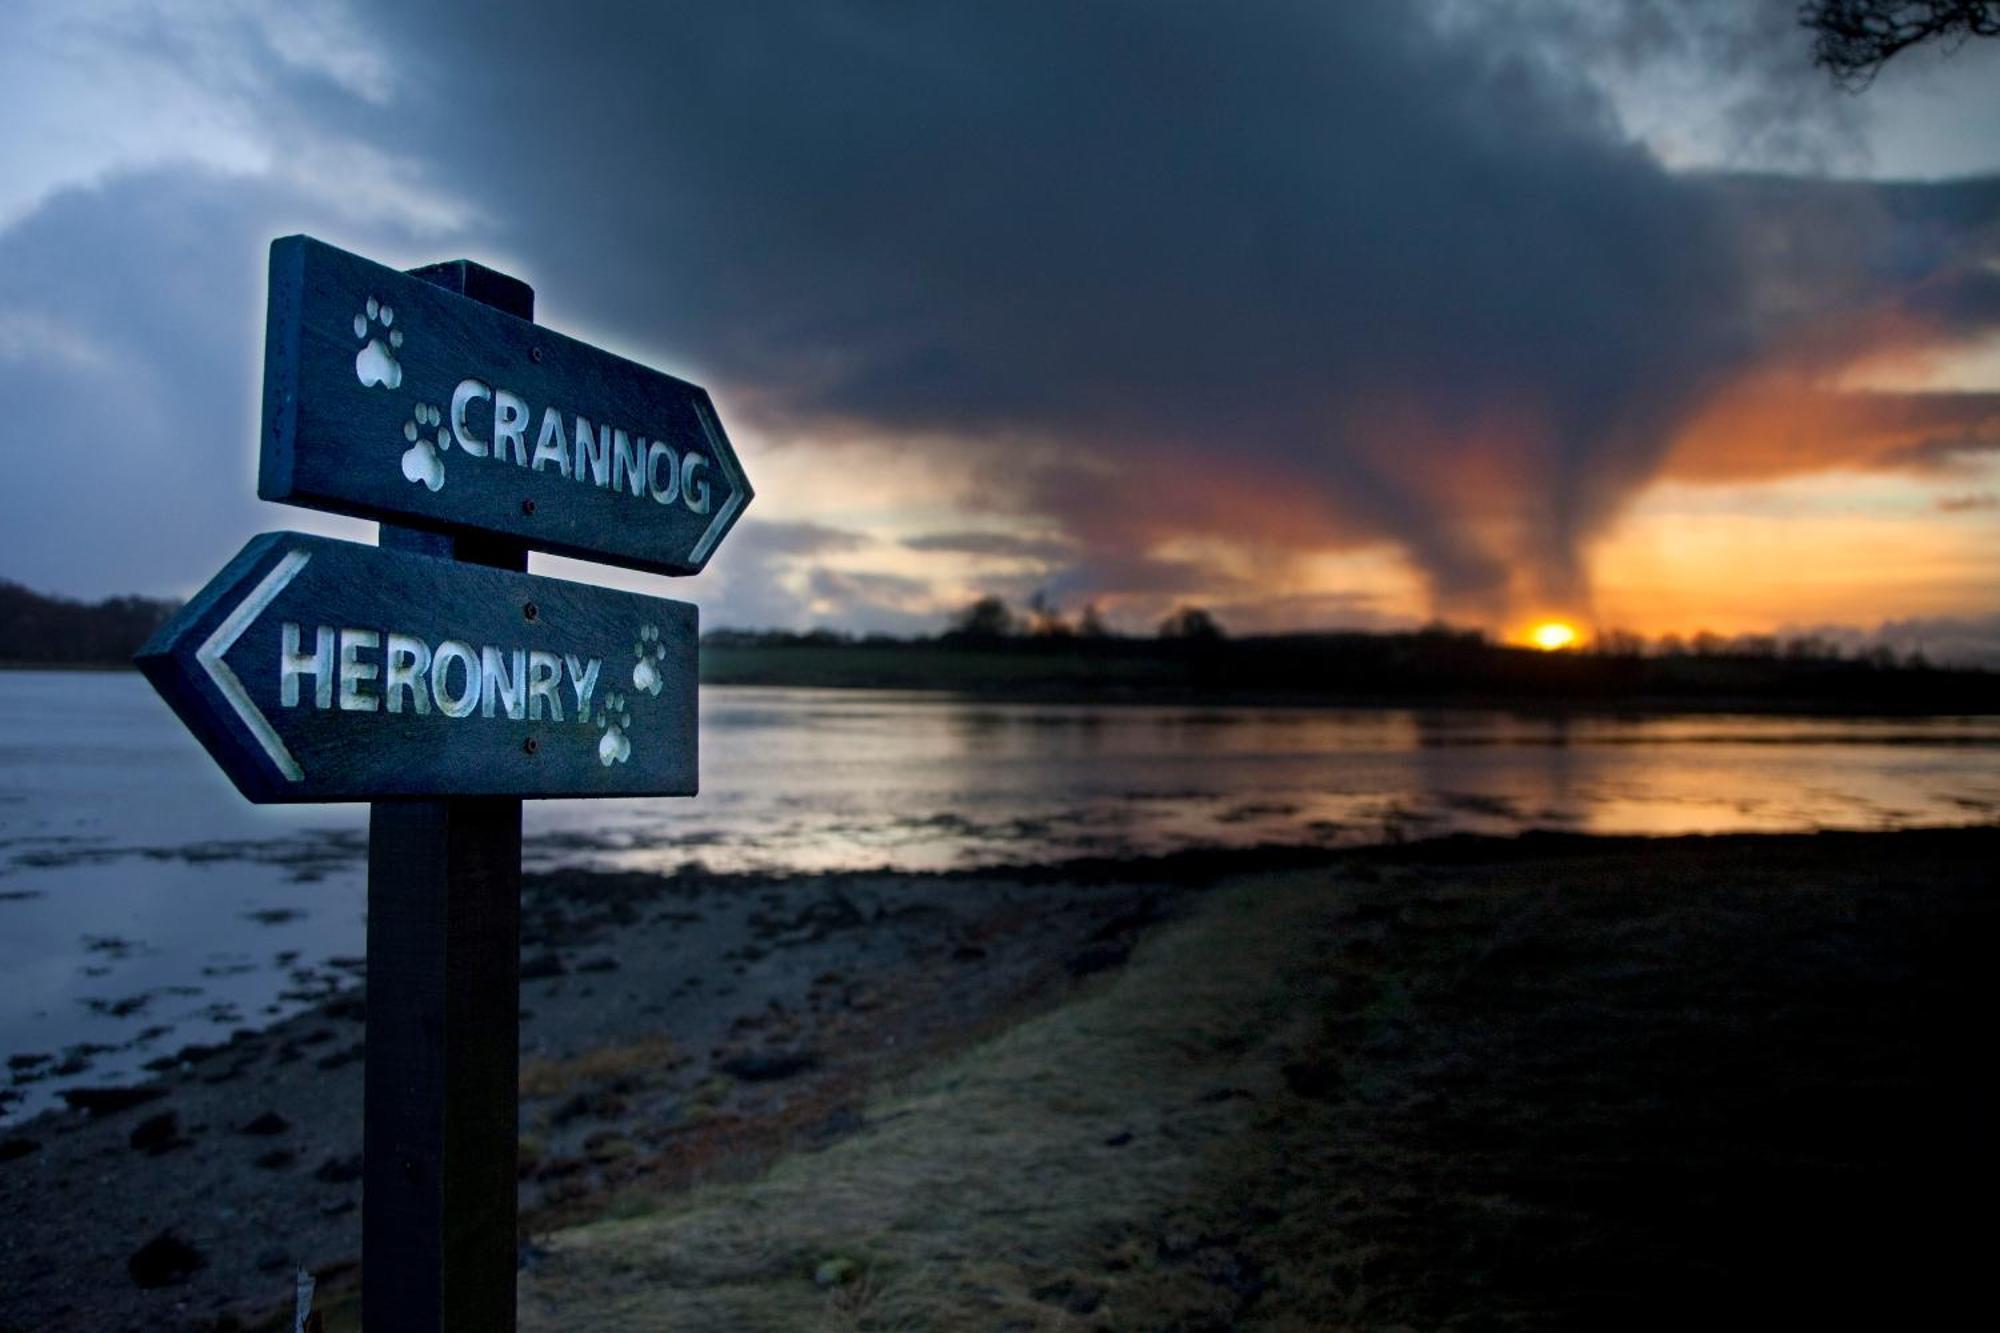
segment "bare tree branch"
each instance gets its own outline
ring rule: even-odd
[[[1800,24],[1815,34],[1813,63],[1828,70],[1837,83],[1855,92],[1867,88],[1887,61],[1909,47],[1940,40],[1954,47],[1972,37],[2000,37],[2000,0],[1808,0],[1799,9]]]

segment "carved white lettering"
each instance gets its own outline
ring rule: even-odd
[[[503,388],[494,392],[495,415],[492,446],[494,459],[501,460],[511,450],[516,464],[525,467],[529,462],[525,439],[526,429],[531,415],[528,406],[520,397]]]
[[[655,501],[662,504],[673,504],[679,497],[679,459],[671,447],[660,441],[654,441],[648,446],[646,472],[649,491]],[[660,464],[664,461],[666,466],[665,481],[661,481]]]
[[[461,450],[475,457],[485,457],[488,450],[488,442],[475,437],[466,424],[465,415],[470,402],[475,399],[490,399],[493,391],[479,380],[468,378],[460,382],[454,391],[451,406],[451,427],[455,441]]]
[[[563,721],[563,713],[558,691],[563,669],[562,660],[556,654],[542,650],[534,650],[528,654],[527,713],[529,721],[541,720],[545,702],[549,720],[559,723]]]
[[[564,433],[561,415],[554,407],[545,409],[531,465],[532,470],[540,472],[545,464],[552,461],[562,476],[568,478],[571,472],[567,438]]]
[[[696,472],[707,465],[708,459],[700,453],[690,452],[684,459],[682,467],[682,497],[688,509],[695,514],[707,514],[710,504],[710,487],[706,479],[696,482]]]
[[[404,696],[407,692],[412,710],[418,715],[428,715],[431,710],[431,694],[424,677],[431,663],[431,650],[420,638],[391,632],[387,640],[384,690],[387,712],[402,713]]]
[[[518,720],[524,716],[526,674],[524,650],[514,649],[511,655],[511,670],[500,649],[490,646],[481,648],[481,712],[484,717],[495,717],[496,703],[508,718]]]
[[[645,494],[646,441],[642,436],[635,442],[628,432],[621,428],[613,430],[614,447],[613,452],[611,490],[628,489],[635,497]]]
[[[584,481],[585,465],[589,466],[591,483],[601,488],[611,484],[611,460],[612,441],[610,428],[596,432],[588,419],[578,414],[574,419],[575,461],[574,480]]]
[[[303,677],[313,677],[313,707],[349,712],[430,715],[434,710],[453,719],[472,716],[561,723],[568,719],[562,688],[566,675],[576,721],[592,724],[591,706],[602,674],[603,659],[538,649],[473,644],[448,638],[433,648],[422,637],[398,631],[318,625],[311,651],[301,651],[302,627],[294,622],[282,625],[279,658],[281,700],[284,707],[300,707]]]
[[[331,626],[317,626],[314,651],[309,654],[300,654],[300,625],[286,621],[281,629],[280,668],[281,702],[283,707],[297,707],[299,702],[299,676],[306,673],[314,676],[314,706],[319,709],[331,708],[334,680],[333,662],[335,637]]]
[[[432,695],[440,711],[452,719],[469,716],[478,706],[482,691],[479,659],[472,647],[460,641],[448,640],[437,646],[433,655],[430,679]],[[450,690],[450,665],[455,662],[462,667],[462,689],[455,695]]]
[[[354,628],[343,628],[340,632],[339,708],[344,711],[376,711],[380,705],[380,699],[363,688],[365,684],[378,678],[381,669],[373,663],[360,661],[360,654],[365,651],[371,652],[380,644],[380,635],[376,631]]]
[[[565,655],[565,663],[570,679],[576,702],[578,721],[586,725],[590,723],[590,710],[592,697],[597,683],[601,665],[599,659],[589,659],[587,667],[572,655]]]

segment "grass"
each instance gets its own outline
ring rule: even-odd
[[[552,1097],[623,1079],[649,1079],[685,1060],[678,1056],[673,1043],[663,1035],[651,1034],[634,1042],[593,1048],[573,1058],[562,1060],[523,1058],[518,1075],[521,1097]]]
[[[821,1153],[786,1157],[756,1182],[702,1188],[644,1217],[603,1221],[552,1237],[551,1256],[522,1287],[522,1327],[584,1330],[737,1327],[777,1330],[1156,1327],[1204,1306],[1228,1321],[1245,1296],[1185,1257],[1205,1248],[1200,1234],[1168,1241],[1134,1230],[1134,1220],[1169,1217],[1190,1198],[1206,1197],[1205,1175],[1227,1170],[1233,1143],[1251,1131],[1256,1107],[1284,1092],[1268,1049],[1295,1025],[1286,974],[1300,962],[1323,881],[1294,876],[1247,882],[1209,903],[1196,923],[1149,941],[1114,981],[929,1071],[869,1108],[870,1129]],[[813,1278],[823,1264],[850,1262],[852,1279],[823,1289]]]
[[[1143,941],[1125,968],[874,1095],[862,1131],[827,1148],[762,1158],[761,1173],[683,1182],[546,1237],[519,1287],[523,1330],[1139,1330],[1484,1328],[1946,1327],[1984,1291],[2000,1157],[1989,1128],[2000,1085],[1987,1054],[1997,1009],[1988,955],[2000,914],[1991,874],[2000,832],[1978,829],[1874,836],[1440,844],[1353,858],[1336,869],[1226,880],[1184,920]]]
[[[1722,838],[1611,846],[1571,842],[1464,861],[1450,845],[1224,884],[1187,920],[1142,943],[1127,968],[872,1102],[867,1129],[823,1152],[780,1157],[762,1177],[661,1197],[655,1212],[560,1231],[520,1288],[523,1329],[1118,1330],[1948,1326],[1947,1311],[1982,1298],[1989,1227],[1964,1221],[2000,1191],[2000,1161],[1989,1130],[1997,1082],[1986,1055],[1996,1008],[1987,953],[2000,913],[1991,885],[1993,830],[1873,836]],[[846,1281],[813,1281],[834,1260]]]

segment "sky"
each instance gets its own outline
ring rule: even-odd
[[[468,256],[532,283],[541,322],[709,387],[758,495],[703,576],[672,581],[539,556],[536,570],[696,600],[706,625],[931,632],[980,593],[1048,600],[1142,633],[1178,604],[1209,606],[1231,632],[1414,625],[1438,617],[1513,637],[1548,615],[1644,633],[1821,633],[2000,663],[2000,41],[1900,56],[1860,95],[1814,71],[1792,0],[1425,0],[1418,4],[964,3],[622,4],[12,0],[0,27],[0,577],[71,597],[191,594],[255,532],[286,528],[370,540],[370,526],[253,499],[266,247],[300,231],[399,267]]]

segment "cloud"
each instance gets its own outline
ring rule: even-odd
[[[1074,553],[1074,546],[1063,539],[1045,537],[1030,537],[1004,532],[982,530],[931,533],[905,538],[902,544],[909,549],[922,552],[957,554],[1050,564],[1060,561]]]
[[[869,546],[873,540],[865,534],[813,522],[774,522],[746,517],[732,532],[731,549],[739,560],[802,557],[851,552]]]
[[[1747,98],[1764,75],[1769,24],[1738,31],[1705,6],[1694,29],[1635,3],[1601,23],[1582,5],[1521,25],[1400,6],[1273,0],[1246,16],[1215,3],[932,5],[809,0],[786,9],[501,0],[475,7],[359,0],[272,28],[229,8],[186,34],[165,19],[116,37],[124,69],[170,68],[175,89],[216,86],[195,124],[219,118],[249,146],[221,174],[157,167],[44,200],[0,242],[0,308],[33,312],[37,356],[0,340],[0,375],[38,431],[93,460],[0,501],[33,529],[44,586],[99,592],[118,562],[64,540],[83,509],[135,533],[165,503],[188,548],[246,521],[247,466],[221,477],[212,458],[246,459],[263,241],[300,228],[399,263],[469,252],[535,283],[543,319],[712,384],[726,417],[765,438],[867,440],[871,463],[950,451],[980,482],[959,529],[910,538],[906,550],[1049,562],[1048,585],[1062,597],[1251,599],[1301,559],[1393,545],[1422,573],[1436,611],[1496,618],[1515,602],[1589,600],[1585,551],[1660,474],[1731,475],[1748,432],[1694,430],[1744,385],[1822,382],[1856,357],[1953,345],[1994,328],[1996,182],[1910,187],[1676,173],[1636,142],[1604,71],[1727,49]],[[912,616],[925,591],[850,576],[856,522],[830,528],[741,526],[702,584],[745,623],[790,623],[816,605]],[[1767,466],[1792,470],[1918,443],[1914,424],[1851,446],[1802,436]],[[204,562],[176,552],[122,568],[168,578]],[[1040,534],[969,550],[970,527]]]
[[[124,591],[183,595],[196,589],[253,532],[283,527],[350,536],[372,534],[371,526],[258,503],[254,495],[265,254],[270,239],[322,214],[315,201],[284,184],[181,167],[146,171],[55,194],[0,238],[0,402],[6,405],[11,470],[0,491],[1,571],[31,587],[84,597]],[[392,253],[412,241],[406,230],[387,224],[337,230],[350,245]]]
[[[1988,511],[2000,509],[2000,497],[1990,493],[1976,493],[1942,497],[1937,502],[1938,510],[1947,513],[1967,513]]]
[[[1831,391],[1798,374],[1762,378],[1751,377],[1712,398],[1688,423],[1665,467],[1668,474],[1680,479],[1713,483],[1767,479],[1826,471],[1937,471],[2000,448],[2000,393],[1911,393]]]
[[[994,513],[1059,528],[1105,571],[1188,534],[1290,554],[1396,543],[1426,575],[1438,610],[1496,614],[1515,598],[1587,599],[1584,549],[1662,467],[1673,442],[1710,396],[1778,357],[1822,368],[1867,346],[1861,326],[1954,339],[1991,325],[1968,228],[1993,213],[1984,195],[1952,226],[1938,194],[1678,175],[1623,138],[1601,88],[1478,31],[1439,30],[1405,7],[1270,3],[1248,24],[1225,7],[799,5],[778,23],[752,7],[649,9],[490,5],[476,26],[426,6],[382,10],[395,50],[455,50],[406,110],[409,136],[449,194],[477,200],[547,293],[634,337],[693,356],[763,429],[865,433],[984,458]],[[1815,351],[1815,330],[1851,319],[1856,330]],[[590,97],[527,95],[532,86],[592,88]],[[532,79],[512,56],[535,51]]]

